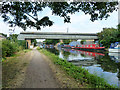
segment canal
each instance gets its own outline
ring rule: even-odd
[[[49,51],[53,53],[61,58],[66,60],[79,67],[80,66],[81,66],[89,71],[90,73],[98,76],[105,79],[105,81],[111,85],[113,85],[120,88],[120,53],[107,53],[103,52],[105,53],[96,52],[84,51],[72,49],[58,48],[54,49],[56,48],[45,48]]]

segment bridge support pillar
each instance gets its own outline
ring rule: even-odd
[[[32,40],[26,40],[26,45],[27,49],[30,49],[31,41]]]

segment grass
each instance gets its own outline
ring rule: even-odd
[[[23,58],[25,54],[25,53],[31,51],[28,49],[26,50],[24,50],[17,53],[10,57],[3,58],[2,61],[2,87],[4,88],[8,88],[12,86],[12,82],[16,77],[16,76],[20,74],[21,70],[27,65],[27,61],[25,60],[23,60]]]
[[[83,84],[81,85],[86,85],[87,88],[115,88],[117,87],[108,84],[104,79],[99,77],[96,75],[91,74],[85,69],[81,67],[78,67],[69,62],[67,62],[67,60],[60,59],[59,57],[52,53],[46,50],[42,49],[37,48],[39,49],[38,50],[50,58],[50,61],[51,59],[53,63],[60,66],[60,68],[64,70],[68,75],[72,77],[77,81],[79,81],[79,83]]]

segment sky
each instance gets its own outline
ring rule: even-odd
[[[68,30],[68,32],[71,33],[73,32],[78,33],[97,33],[102,31],[104,27],[105,28],[112,28],[110,27],[116,28],[118,24],[118,11],[114,11],[113,13],[110,13],[110,17],[107,18],[107,20],[103,19],[104,20],[97,20],[93,22],[90,19],[90,15],[87,14],[86,16],[83,12],[78,12],[72,15],[70,15],[71,19],[71,23],[64,23],[64,19],[58,16],[52,15],[52,13],[50,9],[49,8],[45,8],[42,12],[40,12],[38,17],[41,18],[39,17],[49,16],[50,20],[52,20],[54,22],[53,26],[49,27],[41,28],[41,30],[37,30],[33,28],[29,29],[31,28],[29,28],[25,31],[34,32],[32,31],[37,32],[35,31],[40,32],[67,32],[67,28]],[[9,27],[7,23],[4,23],[2,18],[0,16],[0,31],[1,29],[0,33],[3,33],[9,35],[10,31],[9,33]],[[15,28],[14,34],[18,34],[24,30],[20,29],[22,28],[16,27]]]

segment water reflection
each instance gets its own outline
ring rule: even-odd
[[[106,53],[102,53],[94,52],[85,51],[70,49],[63,49],[59,48],[58,50],[54,49],[46,49],[52,52],[53,53],[54,53],[60,57],[60,58],[65,59],[73,64],[77,66],[81,66],[87,69],[90,73],[95,74],[105,79],[109,84],[118,86],[119,88],[120,86],[120,53],[108,53],[110,54]]]

